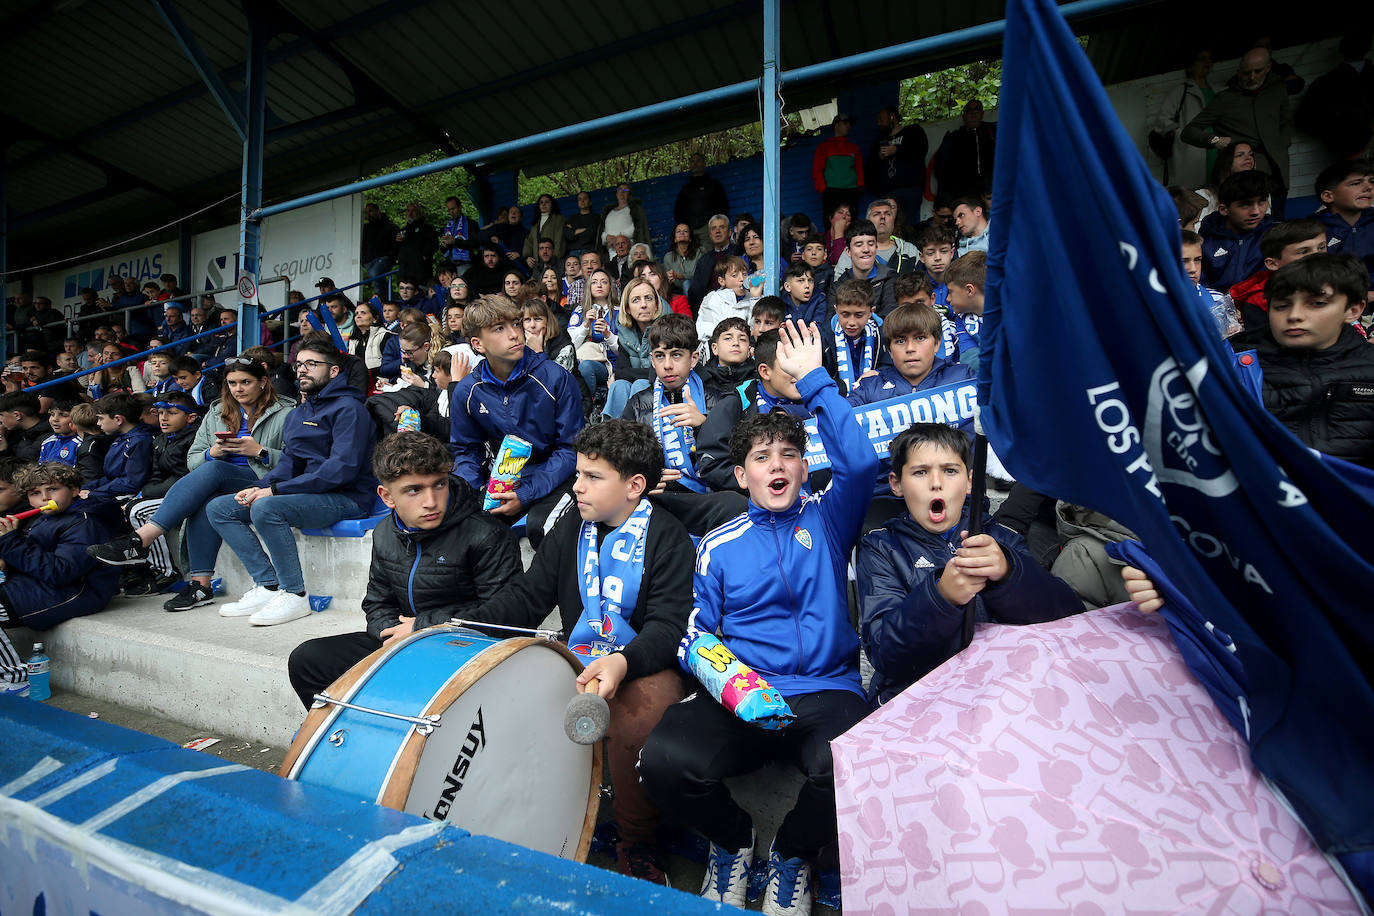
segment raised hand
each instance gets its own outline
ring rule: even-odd
[[[776,362],[777,368],[798,381],[811,371],[822,366],[822,353],[821,336],[815,323],[807,324],[792,320],[783,322],[779,329],[780,337]]]

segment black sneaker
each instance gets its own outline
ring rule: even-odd
[[[214,597],[210,589],[192,581],[176,596],[164,603],[164,610],[171,612],[178,612],[213,603]]]
[[[131,533],[113,539],[103,544],[88,546],[87,551],[89,556],[104,564],[112,566],[123,566],[140,564],[146,560],[149,554],[148,548],[144,547],[138,537]]]
[[[158,577],[146,576],[136,582],[132,582],[124,588],[123,593],[125,597],[135,598],[153,596],[161,593],[178,580],[177,576]]]

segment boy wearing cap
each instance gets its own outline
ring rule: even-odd
[[[150,520],[174,483],[188,473],[187,457],[201,422],[203,408],[188,394],[182,391],[168,391],[159,396],[155,404],[161,433],[153,441],[152,473],[137,499],[128,506],[128,520],[135,530]],[[178,578],[166,537],[159,537],[149,546],[148,567],[141,570],[125,584],[123,591],[128,598],[158,594]]]
[[[852,118],[842,113],[836,115],[832,123],[834,136],[819,145],[813,157],[813,182],[817,191],[821,193],[824,213],[828,216],[842,203],[847,204],[853,213],[858,213],[859,190],[864,187],[863,155],[858,145],[847,138],[853,123]]]

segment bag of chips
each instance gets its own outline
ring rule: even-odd
[[[495,498],[495,494],[513,492],[518,484],[521,471],[532,454],[532,446],[527,440],[508,434],[503,439],[494,460],[483,500],[483,510],[488,511],[501,505],[501,501]]]
[[[714,635],[700,632],[688,642],[685,649],[688,666],[695,677],[714,698],[743,721],[767,730],[782,730],[795,716],[784,697],[756,672],[742,662]]]

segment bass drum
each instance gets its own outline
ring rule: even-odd
[[[562,644],[538,638],[495,639],[451,624],[421,630],[368,656],[335,682],[309,712],[282,765],[284,777],[313,785],[327,786],[397,809],[564,858],[585,861],[595,824],[601,778],[601,745],[575,745],[564,732],[564,710],[577,692],[575,678],[583,664]]]

